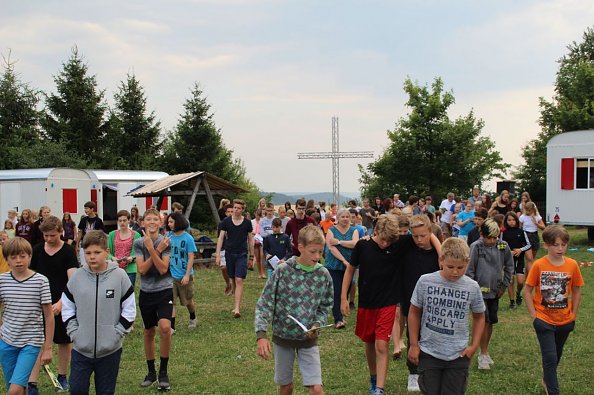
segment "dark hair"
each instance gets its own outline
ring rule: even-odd
[[[349,208],[348,210],[350,214],[355,214],[355,215],[357,214],[357,210],[354,208]]]
[[[483,219],[487,219],[488,217],[488,210],[485,208],[481,208],[475,211],[475,217],[479,217]]]
[[[231,204],[225,204],[223,207],[224,211],[227,211],[229,209],[233,209],[234,206]]]
[[[124,216],[128,219],[132,218],[131,217],[131,213],[126,210],[119,210],[116,215],[116,219],[120,219],[118,218]]]
[[[408,201],[409,205],[413,205],[419,201],[419,197],[418,197],[415,195],[410,195]]]
[[[383,202],[384,208],[386,212],[389,212],[393,207],[393,200],[390,198],[386,198]]]
[[[39,231],[43,233],[48,232],[54,231],[61,232],[63,229],[62,225],[62,221],[57,217],[53,216],[51,216],[47,218],[39,225]]]
[[[306,202],[305,199],[301,198],[299,198],[298,200],[297,198],[295,205],[298,206],[306,206]]]
[[[83,250],[93,245],[98,246],[103,249],[107,249],[108,247],[107,235],[101,230],[93,230],[86,233],[83,239],[82,244]]]
[[[282,220],[279,218],[274,218],[272,221],[272,227],[282,227]]]
[[[182,231],[187,229],[189,225],[189,224],[185,217],[179,212],[172,212],[168,217],[168,219],[173,219],[174,223],[174,227],[171,230],[174,232]]]
[[[520,223],[519,220],[519,219],[516,213],[512,211],[510,211],[506,213],[504,219],[504,224],[507,229],[507,223],[508,217],[510,217],[514,218],[516,222],[516,226],[514,227],[519,228]]]
[[[96,208],[96,204],[92,201],[87,201],[84,205],[84,207],[89,208],[94,210]]]

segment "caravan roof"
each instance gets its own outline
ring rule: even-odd
[[[99,182],[113,181],[154,181],[162,178],[168,176],[168,173],[157,171],[131,170],[112,170],[90,169],[85,171],[90,175],[94,174]]]
[[[37,169],[26,169],[4,170],[0,170],[0,180],[43,180],[48,178],[51,173],[55,168],[39,168]]]

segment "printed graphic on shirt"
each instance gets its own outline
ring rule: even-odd
[[[179,246],[177,245],[173,245],[171,259],[173,260],[172,264],[176,266],[180,266],[184,272],[186,270],[188,265],[186,247],[186,241],[182,240]]]
[[[568,295],[567,288],[571,278],[570,273],[550,271],[541,271],[540,286],[542,298],[541,304],[547,308],[554,309],[563,309],[568,307]]]
[[[115,290],[111,289],[107,289],[109,290],[106,290],[106,298],[114,298],[115,296]]]
[[[468,291],[449,288],[445,288],[438,286],[429,286],[427,289],[426,303],[423,307],[425,311],[425,319],[424,326],[428,329],[441,334],[454,335],[455,333],[454,329],[457,322],[466,318],[469,307],[470,292]]]

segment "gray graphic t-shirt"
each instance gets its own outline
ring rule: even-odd
[[[170,271],[162,275],[158,271],[154,265],[153,265],[146,274],[140,276],[140,289],[145,292],[158,292],[173,287],[173,282]],[[143,257],[145,261],[150,258],[150,254],[144,244],[144,237],[134,240],[134,246],[135,256],[139,256]],[[155,250],[165,236],[159,235],[153,243]],[[162,257],[171,256],[171,246],[168,247],[161,255]]]
[[[469,337],[469,327],[468,323],[471,312],[480,313],[485,312],[485,307],[479,284],[465,275],[455,282],[444,279],[438,271],[421,276],[416,285],[411,300],[411,304],[422,309],[421,324],[421,330],[419,344],[420,349],[424,352],[442,360],[449,361],[457,359],[468,343]]]

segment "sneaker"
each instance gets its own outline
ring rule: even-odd
[[[39,391],[37,385],[33,385],[30,383],[28,383],[27,390],[28,391],[27,394],[30,395],[39,395]]]
[[[169,391],[171,388],[169,380],[167,373],[161,373],[159,374],[158,385],[158,390],[161,391]]]
[[[523,299],[521,295],[521,294],[518,293],[516,296],[516,305],[519,306],[522,304]]]
[[[57,380],[60,385],[62,389],[61,390],[56,388],[56,392],[68,392],[69,388],[67,377],[65,376],[58,375],[57,378]]]
[[[171,329],[171,333],[172,337],[176,332],[176,329],[172,328]]]
[[[514,300],[511,300],[509,305],[509,309],[512,310],[516,308],[516,305]]]
[[[384,389],[377,387],[376,386],[375,392],[374,390],[373,395],[383,395],[385,394]]]
[[[407,390],[410,392],[420,392],[420,388],[418,382],[419,375],[417,374],[409,374],[408,377],[408,381]]]
[[[485,357],[487,361],[491,366],[492,364],[493,366],[494,362],[488,353],[487,355],[486,353]]]
[[[485,355],[479,354],[478,359],[478,369],[481,370],[490,370],[491,366],[490,362],[489,364],[490,358],[488,355]]]
[[[190,319],[189,322],[188,327],[189,329],[193,329],[196,328],[197,324],[197,318],[193,318],[195,319]]]
[[[144,380],[139,386],[144,388],[152,386],[155,382],[157,382],[156,372],[149,372],[146,376]]]

